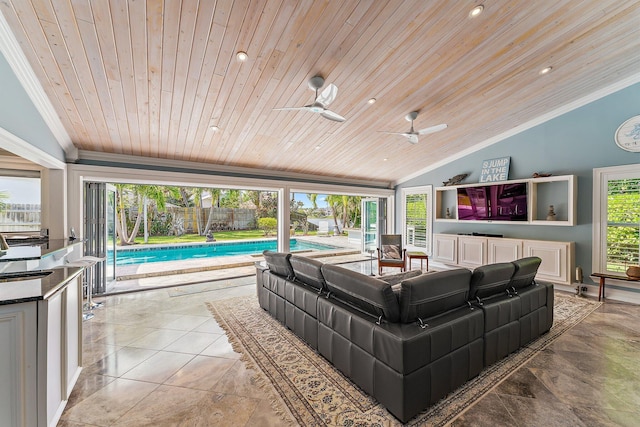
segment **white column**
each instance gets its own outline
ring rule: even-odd
[[[67,183],[66,170],[58,169],[42,169],[41,174],[41,228],[45,228],[49,229],[49,237],[52,239],[62,239],[68,237],[67,216]]]
[[[278,247],[278,251],[287,252],[290,250],[290,186],[286,186],[278,189],[278,235],[277,239]]]

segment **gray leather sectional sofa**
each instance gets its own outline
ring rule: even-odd
[[[525,258],[514,262],[486,265],[473,270],[461,269],[427,273],[405,279],[396,285],[377,278],[301,256],[265,251],[267,267],[257,266],[257,290],[260,306],[291,330],[361,388],[377,400],[402,422],[407,421],[481,372],[483,368],[506,356],[550,329],[553,321],[553,284],[534,280],[541,259],[535,257]]]

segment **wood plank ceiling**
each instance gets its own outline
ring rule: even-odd
[[[77,149],[256,168],[350,179],[366,179],[393,183],[446,158],[640,71],[640,1],[600,0],[487,1],[482,14],[471,20],[468,14],[474,2],[407,0],[298,0],[128,0],[2,0],[0,8]],[[330,109],[347,118],[343,123],[327,120],[317,114],[301,111],[273,111],[278,107],[307,105],[316,96],[307,86],[308,78],[320,74],[340,89]],[[410,126],[403,116],[417,109],[416,129],[447,122],[447,130],[421,137],[418,145],[378,131],[406,132]],[[236,60],[238,50],[249,54],[246,63]],[[553,71],[541,77],[539,70],[550,64]]]

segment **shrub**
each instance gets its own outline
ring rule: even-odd
[[[276,218],[266,217],[264,218],[259,218],[258,221],[258,228],[262,230],[263,231],[265,236],[269,236],[271,233],[277,229],[277,222]]]

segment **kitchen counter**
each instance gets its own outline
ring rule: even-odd
[[[4,305],[43,300],[47,299],[62,289],[70,282],[83,272],[83,268],[75,267],[70,268],[64,267],[60,267],[49,270],[30,271],[18,273],[0,274],[0,305]]]
[[[8,249],[0,254],[0,274],[21,272],[39,270],[49,270],[62,265],[66,262],[74,261],[82,256],[83,248],[81,240],[54,239],[46,241],[36,242],[15,243],[10,245]]]
[[[72,241],[65,239],[54,239],[40,242],[12,243],[9,248],[0,255],[0,262],[21,261],[41,259],[42,258],[53,255],[62,251],[68,252],[70,248],[83,242],[79,240]]]

